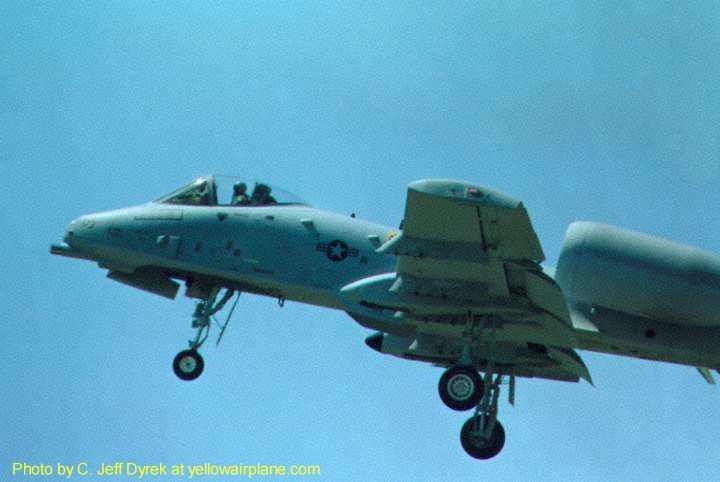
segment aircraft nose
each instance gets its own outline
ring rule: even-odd
[[[94,236],[97,224],[97,215],[91,214],[79,217],[70,223],[64,237],[64,241],[70,245],[79,238],[88,240],[93,238]]]
[[[132,208],[124,208],[122,209],[92,213],[81,216],[70,223],[65,232],[62,244],[51,246],[51,253],[66,256],[97,260],[115,264],[127,262],[128,258],[128,247],[125,239],[114,234],[123,231],[132,224],[136,210]]]

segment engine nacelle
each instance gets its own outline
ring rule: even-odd
[[[581,222],[570,224],[559,259],[555,278],[566,296],[574,301],[658,320],[681,324],[701,326],[720,326],[720,257],[693,247],[682,245],[668,240],[598,223]]]

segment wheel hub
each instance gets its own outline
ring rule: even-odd
[[[490,446],[492,441],[492,437],[486,437],[484,430],[480,425],[480,424],[476,422],[476,426],[473,430],[469,432],[469,440],[473,446],[479,449],[484,448]]]
[[[191,356],[182,357],[179,363],[179,366],[182,371],[186,373],[190,373],[194,371],[197,367],[197,363],[195,359]]]
[[[495,424],[490,431],[491,433],[486,436],[488,419],[482,415],[478,416],[476,415],[465,422],[461,431],[461,442],[463,447],[468,454],[475,458],[483,460],[491,458],[497,455],[503,448],[505,441],[505,434],[502,425],[497,421],[491,422]]]
[[[453,376],[448,382],[448,392],[455,400],[462,401],[469,399],[473,394],[475,390],[475,386],[472,379],[466,374],[461,373]]]

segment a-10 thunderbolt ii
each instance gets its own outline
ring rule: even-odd
[[[486,460],[501,452],[506,433],[497,418],[500,386],[507,383],[510,403],[514,403],[516,378],[532,377],[573,382],[592,379],[576,349],[675,363],[696,367],[708,382],[714,382],[710,370],[720,367],[720,258],[698,249],[602,224],[583,222],[570,225],[555,271],[543,268],[544,253],[522,202],[499,192],[464,182],[432,179],[415,182],[408,187],[404,217],[398,230],[354,218],[316,209],[269,185],[257,183],[250,195],[245,184],[225,177],[209,175],[149,204],[79,217],[69,225],[63,243],[50,247],[53,254],[95,261],[115,281],[174,299],[182,281],[186,287],[186,295],[199,300],[191,321],[196,333],[188,348],[175,357],[172,368],[181,380],[194,380],[205,367],[199,350],[207,338],[214,314],[241,291],[341,310],[363,326],[377,331],[364,341],[377,352],[445,367],[438,386],[440,398],[450,409],[475,411],[461,429],[461,444],[470,456]]]

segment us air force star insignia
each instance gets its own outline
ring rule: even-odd
[[[331,261],[336,262],[342,261],[349,257],[355,257],[359,256],[359,250],[348,246],[343,240],[334,240],[327,244],[321,243],[316,244],[316,251],[323,252]]]
[[[340,240],[335,240],[327,245],[327,249],[326,253],[329,259],[336,262],[344,260],[348,256],[349,252],[348,245],[344,242]]]

